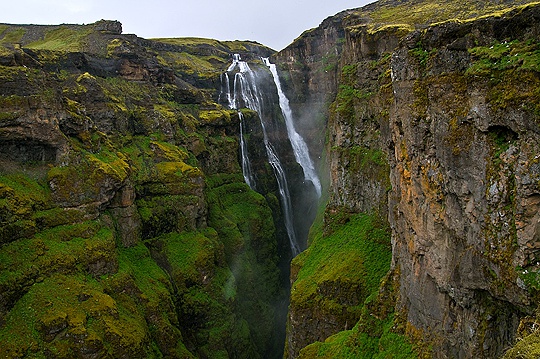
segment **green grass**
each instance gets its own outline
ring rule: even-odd
[[[323,342],[317,342],[308,346],[300,351],[299,359],[338,359],[385,359],[389,358],[396,359],[412,359],[417,358],[413,347],[404,336],[394,332],[392,327],[394,326],[393,314],[378,324],[382,329],[380,335],[375,335],[371,332],[362,330],[358,323],[353,329],[340,332],[330,337]]]
[[[367,99],[374,95],[370,92],[367,92],[363,90],[358,89],[353,86],[347,85],[340,85],[338,93],[336,97],[336,101],[337,105],[336,110],[342,117],[346,118],[353,119],[355,115],[355,104],[357,100]]]
[[[504,110],[508,108],[514,108],[523,107],[527,110],[533,112],[536,116],[540,116],[540,81],[537,75],[540,70],[540,43],[534,40],[522,41],[515,40],[510,42],[495,42],[490,46],[482,46],[473,48],[469,50],[473,61],[465,74],[472,80],[484,79],[488,86],[487,99],[493,110]]]
[[[393,313],[393,307],[395,303],[395,291],[394,284],[387,275],[390,268],[391,252],[389,230],[384,223],[374,215],[362,214],[351,214],[339,212],[331,214],[326,213],[325,226],[332,226],[332,232],[316,225],[319,230],[314,233],[312,243],[308,249],[293,260],[293,270],[298,267],[298,274],[291,291],[291,306],[295,308],[301,307],[316,308],[320,312],[337,316],[344,311],[350,313],[357,323],[353,329],[340,332],[328,338],[323,342],[316,342],[300,350],[299,359],[324,358],[411,358],[416,358],[414,348],[406,337],[395,330],[396,325]],[[340,288],[339,296],[325,290],[330,282]],[[355,305],[349,291],[358,297]],[[346,304],[341,303],[342,299],[346,299]]]
[[[535,359],[540,357],[540,332],[535,328],[534,332],[524,337],[517,341],[515,345],[505,353],[502,359]]]
[[[492,76],[494,72],[498,72],[513,69],[520,71],[529,71],[540,72],[540,43],[531,40],[523,42],[515,40],[510,42],[495,42],[490,46],[482,46],[468,49],[474,61],[467,71],[468,75]]]
[[[400,4],[390,1],[379,1],[379,6],[372,11],[359,9],[352,16],[357,18],[368,17],[372,19],[371,30],[383,29],[382,25],[399,25],[400,30],[412,30],[414,25],[429,24],[435,24],[448,21],[469,21],[488,16],[494,16],[498,17],[502,16],[507,12],[513,9],[526,7],[530,1],[524,0],[515,1],[510,4],[502,2],[475,0],[470,1],[465,4],[463,2],[454,0],[444,2],[444,4],[420,0],[415,0]]]
[[[36,223],[33,217],[34,212],[48,209],[51,205],[50,190],[42,181],[20,173],[0,175],[0,243],[7,243],[18,238],[31,237],[36,231]]]
[[[163,252],[171,264],[172,268],[171,274],[177,284],[185,284],[187,282],[198,282],[200,273],[205,271],[214,266],[214,261],[222,249],[222,245],[216,241],[215,234],[212,230],[208,230],[207,233],[199,232],[169,233],[157,238],[161,242],[163,242]]]
[[[234,297],[237,304],[237,314],[245,323],[245,329],[241,323],[236,324],[236,335],[239,341],[245,340],[244,332],[249,333],[258,354],[263,357],[269,353],[275,354],[276,348],[283,347],[277,334],[281,329],[275,304],[285,299],[284,292],[280,290],[277,249],[273,216],[265,197],[251,190],[245,183],[241,174],[230,175],[220,174],[208,178],[207,196],[209,207],[208,224],[216,229],[220,241],[224,246],[225,257],[234,275],[225,284],[225,293],[234,292]]]
[[[20,28],[15,28],[17,27],[10,29],[11,30],[6,33],[4,33],[4,35],[2,39],[0,39],[0,44],[4,43],[13,44],[19,43],[26,32],[26,29]],[[0,33],[2,32],[1,30]]]
[[[83,27],[79,29],[74,29],[66,26],[62,26],[56,29],[47,31],[43,40],[36,41],[26,45],[25,47],[40,50],[48,50],[72,52],[78,52],[83,50],[87,36],[93,31],[91,27]]]
[[[183,46],[193,51],[199,46],[211,46],[220,50],[225,51],[227,50],[233,52],[242,52],[247,51],[246,45],[263,47],[265,46],[248,41],[219,41],[214,39],[191,37],[182,37],[178,38],[155,38],[151,40],[179,46]],[[219,54],[228,58],[228,54],[227,53],[223,54]]]
[[[328,236],[319,235],[313,239],[311,246],[293,260],[293,265],[300,268],[298,274],[291,291],[291,302],[300,307],[316,305],[322,310],[336,311],[340,312],[344,306],[337,301],[345,298],[335,298],[322,294],[319,288],[327,283],[332,283],[347,288],[350,296],[349,301],[357,301],[356,308],[347,307],[347,311],[358,311],[366,298],[379,287],[380,281],[389,270],[391,255],[389,232],[375,216],[361,214],[350,217],[348,222]]]

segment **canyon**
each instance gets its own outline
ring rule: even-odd
[[[540,233],[540,4],[526,1],[450,1],[442,5],[420,0],[381,0],[361,8],[347,10],[330,17],[279,52],[254,42],[190,38],[146,39],[123,33],[120,22],[102,20],[93,24],[48,26],[0,24],[0,355],[11,358],[536,358],[540,347],[538,327]]]

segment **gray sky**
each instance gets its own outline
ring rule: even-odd
[[[6,23],[23,24],[91,23],[101,19],[116,20],[122,21],[124,33],[133,33],[145,38],[162,37],[204,37],[222,40],[253,40],[279,51],[289,44],[305,30],[318,26],[322,20],[343,10],[363,6],[373,0],[242,0],[132,0],[128,1],[112,0],[11,0],[2,5],[0,16],[0,22]]]

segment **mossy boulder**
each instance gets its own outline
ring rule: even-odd
[[[129,166],[125,158],[122,154],[103,151],[97,156],[90,153],[85,153],[80,156],[75,155],[68,165],[53,167],[48,173],[48,180],[51,191],[52,200],[58,205],[64,207],[76,207],[82,205],[93,205],[98,207],[108,203],[113,197],[116,191],[121,187],[128,176],[129,170]]]

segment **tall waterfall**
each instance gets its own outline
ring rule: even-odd
[[[275,64],[271,64],[268,58],[263,58],[263,62],[268,66],[272,74],[278,93],[280,107],[285,121],[288,134],[294,153],[295,159],[301,166],[303,170],[305,179],[311,182],[314,186],[319,198],[321,195],[321,184],[313,163],[309,154],[309,151],[306,143],[296,130],[294,125],[293,118],[288,99],[282,90],[281,85]]]
[[[251,70],[249,66],[246,62],[241,60],[239,55],[235,54],[232,63],[227,70],[227,73],[222,78],[222,90],[224,86],[226,90],[221,92],[226,96],[228,104],[231,109],[238,109],[246,107],[258,113],[263,134],[263,140],[267,155],[268,161],[271,166],[277,181],[285,225],[289,239],[292,255],[295,256],[300,253],[301,249],[296,236],[293,218],[293,212],[289,187],[284,169],[275,149],[269,138],[266,128],[263,109],[262,94],[259,89],[255,72]],[[243,133],[244,129],[241,117],[241,144],[242,166],[245,178],[249,177],[244,166],[244,162],[249,163],[248,153],[244,141]],[[255,185],[254,178],[250,177],[248,184],[253,189]],[[229,74],[234,74],[234,80],[231,87]],[[223,78],[225,78],[225,84],[223,84]]]
[[[251,167],[251,163],[249,159],[246,140],[245,139],[245,133],[244,118],[242,112],[238,110],[238,114],[240,119],[240,138],[241,160],[242,170],[245,181],[251,189],[255,189],[255,180],[253,176],[253,172]]]

